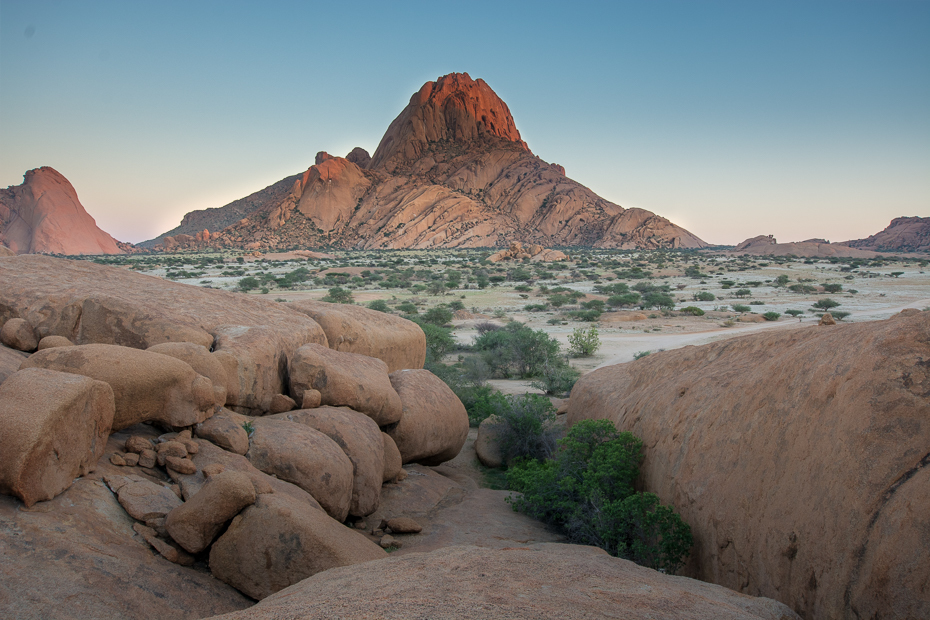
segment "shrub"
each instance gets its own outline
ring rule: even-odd
[[[661,505],[653,493],[635,493],[634,485],[642,458],[642,441],[628,432],[619,433],[608,420],[582,420],[573,426],[565,438],[558,442],[558,449],[552,459],[517,462],[508,472],[507,480],[511,489],[523,494],[508,498],[514,509],[539,519],[565,534],[572,542],[599,546],[612,554],[667,573],[674,573],[687,557],[692,541],[690,529],[672,509]]]
[[[480,334],[474,342],[474,349],[482,352],[482,357],[498,376],[506,377],[512,375],[523,377],[533,377],[539,375],[545,363],[558,357],[560,347],[558,341],[551,338],[543,331],[535,331],[519,322],[512,322],[505,327]]]
[[[589,357],[594,355],[601,345],[596,325],[592,325],[587,330],[582,327],[575,328],[572,334],[568,337],[570,354],[576,357]]]
[[[642,308],[665,308],[670,309],[674,308],[675,302],[673,298],[666,293],[656,292],[650,292],[645,294],[641,303]]]
[[[325,302],[344,304],[353,304],[354,300],[351,292],[340,287],[329,288],[328,294],[321,300]]]
[[[805,313],[805,310],[789,309],[784,312],[792,317],[796,317],[801,315]]]
[[[824,298],[814,303],[813,306],[818,309],[828,311],[832,308],[839,306],[841,304],[829,298]]]
[[[374,300],[368,303],[367,307],[372,310],[388,313],[390,309],[387,304],[384,300],[378,299],[379,300]]]
[[[701,309],[694,306],[689,306],[680,309],[680,312],[691,315],[696,316],[702,316],[706,313]]]
[[[240,279],[238,283],[238,287],[243,291],[247,291],[255,289],[261,286],[259,282],[255,277],[249,276]]]
[[[823,286],[825,292],[830,293],[838,293],[842,292],[842,288],[843,288],[841,284],[835,284],[825,283],[821,286]]]
[[[631,306],[639,303],[641,296],[637,293],[626,293],[620,294],[611,295],[607,300],[607,304],[613,307]]]
[[[498,428],[498,443],[505,462],[509,463],[522,459],[548,459],[553,453],[556,446],[558,431],[555,425],[555,410],[548,398],[537,394],[525,394],[521,396],[504,396],[503,402],[497,399],[495,415],[499,417],[501,422]]]
[[[638,360],[647,356],[652,352],[650,351],[639,351],[634,353],[634,360]]]
[[[453,317],[453,312],[443,305],[439,305],[426,311],[422,316],[423,321],[440,327],[450,323]]]
[[[713,301],[717,298],[713,294],[707,291],[702,291],[693,295],[693,299],[696,301]]]
[[[556,361],[549,361],[544,364],[539,375],[539,379],[531,382],[531,386],[537,389],[543,390],[547,395],[559,397],[564,397],[568,395],[581,374],[569,365],[561,358],[556,358]]]
[[[408,301],[404,301],[397,306],[398,310],[406,314],[414,315],[418,313],[417,307],[412,302]]]
[[[601,311],[594,309],[585,309],[581,310],[576,310],[566,313],[574,319],[574,320],[588,322],[594,322],[598,320],[602,314]]]
[[[742,289],[738,289],[734,294],[739,298],[745,297],[747,296],[751,296],[751,292],[749,289],[743,288]]]
[[[446,305],[453,312],[461,310],[465,309],[464,303],[459,300],[455,300]]]
[[[487,385],[466,388],[457,393],[468,414],[470,426],[475,427],[479,426],[481,422],[506,406],[506,397],[499,391],[494,389]]]
[[[733,311],[741,313],[747,312],[751,310],[751,307],[746,305],[740,304],[734,304],[730,307],[732,307]]]
[[[424,333],[426,340],[426,360],[429,362],[439,362],[445,354],[455,348],[456,342],[452,334],[450,329],[430,323],[426,322],[419,316],[408,316],[407,318],[418,324]]]
[[[846,311],[831,311],[831,316],[836,320],[841,321],[852,314]]]
[[[767,321],[777,321],[780,316],[781,316],[780,313],[775,312],[773,311],[769,311],[771,312],[767,312],[762,315]]]

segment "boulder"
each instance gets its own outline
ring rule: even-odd
[[[74,343],[67,338],[62,336],[50,335],[44,337],[39,341],[37,346],[38,350],[41,350],[49,348],[69,346],[74,346]]]
[[[178,479],[183,497],[188,500],[198,493],[207,479],[219,471],[233,471],[243,473],[249,477],[257,494],[275,493],[288,496],[317,510],[324,511],[319,503],[307,492],[295,485],[266,474],[257,469],[245,457],[224,450],[205,440],[197,440],[200,449],[192,459],[198,468],[198,472],[191,475],[180,475]]]
[[[284,335],[270,327],[258,326],[224,325],[216,328],[215,351],[229,353],[236,361],[235,369],[231,374],[237,378],[237,385],[227,394],[227,404],[260,413],[269,412],[274,396],[285,392],[287,387],[286,379],[288,368],[288,361],[302,344],[313,343],[325,348],[326,338],[319,326],[311,321],[308,325],[298,327],[291,333]]]
[[[819,321],[819,325],[824,326],[833,326],[837,324],[835,320],[830,313],[824,313]]]
[[[325,514],[289,497],[277,494],[259,495],[255,503],[247,508],[234,518],[226,531],[212,546],[209,561],[211,571],[216,578],[259,600],[317,573],[339,566],[346,566],[383,558],[388,555],[363,535],[342,525]]]
[[[498,416],[492,415],[481,422],[479,426],[476,440],[474,446],[478,460],[487,467],[498,468],[505,466],[504,459],[500,449],[498,428],[501,421]]]
[[[404,463],[417,462],[432,466],[452,459],[459,453],[468,435],[469,424],[467,412],[459,399],[443,381],[427,370],[402,370],[390,374],[390,381],[400,398],[403,408],[403,415],[398,424],[386,431],[396,444]]]
[[[111,490],[116,493],[119,502],[130,516],[141,522],[147,522],[162,518],[183,503],[175,493],[167,487],[140,476],[133,475],[125,476],[111,475],[106,477],[106,481]]]
[[[799,620],[798,616],[786,606],[769,599],[748,597],[719,586],[667,575],[612,557],[596,547],[548,543],[495,549],[475,546],[454,546],[427,553],[395,554],[381,561],[330,570],[317,574],[265,599],[250,609],[224,615],[221,620],[268,620],[282,618],[377,618],[387,620],[405,620],[409,618],[480,618],[484,620],[511,620],[616,618],[643,620],[687,618],[693,620]]]
[[[355,516],[365,516],[371,513],[378,507],[384,470],[384,444],[381,431],[375,422],[365,415],[345,407],[330,407],[326,406],[308,410],[299,410],[274,416],[304,425],[321,432],[338,444],[352,463],[353,471],[352,495],[349,514]]]
[[[388,372],[408,368],[422,368],[425,360],[426,342],[422,329],[411,321],[389,314],[354,305],[335,304],[311,300],[289,302],[288,308],[305,314],[317,322],[326,334],[328,346],[337,351],[360,354],[380,359],[388,365]]]
[[[353,464],[338,444],[321,432],[302,424],[285,420],[258,418],[255,422],[255,428],[247,458],[259,470],[294,484],[308,492],[318,501],[325,511],[340,522],[346,519],[351,504],[353,485]]]
[[[3,345],[19,351],[30,352],[35,351],[38,345],[38,340],[32,327],[26,320],[19,318],[11,318],[5,322],[0,330],[0,341]]]
[[[396,534],[410,534],[422,532],[422,526],[414,520],[408,517],[396,517],[387,520],[386,527]]]
[[[242,425],[234,417],[234,413],[222,408],[218,413],[195,426],[195,432],[197,436],[211,442],[224,449],[239,455],[245,455],[249,448],[249,437]]]
[[[382,482],[387,482],[396,478],[402,469],[403,463],[402,457],[393,439],[386,433],[382,432],[381,435],[383,441],[384,467],[382,477]]]
[[[288,366],[291,391],[297,400],[302,400],[304,390],[315,389],[321,393],[322,405],[345,406],[369,416],[381,427],[399,421],[401,414],[401,402],[388,376],[387,366],[382,360],[359,354],[339,352],[316,344],[309,344],[298,349]]]
[[[186,550],[191,553],[198,553],[210,545],[226,523],[247,506],[255,502],[257,495],[251,481],[247,475],[236,471],[224,471],[209,477],[199,491],[185,502],[167,514],[165,525],[168,534]]]
[[[215,404],[220,407],[226,405],[228,375],[222,363],[205,347],[197,344],[186,342],[168,342],[148,347],[148,351],[170,356],[185,362],[192,367],[195,372],[210,379],[213,385]]]
[[[214,408],[214,395],[212,383],[208,378],[198,374],[187,364],[173,357],[127,347],[103,344],[67,347],[58,347],[37,352],[23,362],[22,368],[43,368],[87,376],[108,383],[113,390],[116,406],[113,429],[119,430],[144,421],[152,421],[175,427],[193,425],[212,415]]]
[[[28,358],[28,354],[15,349],[0,345],[0,384],[2,384],[9,376],[18,371],[24,360]]]
[[[583,376],[573,388],[568,411],[569,424],[590,417],[608,418],[621,430],[631,432],[644,441],[643,486],[677,509],[691,528],[696,542],[685,574],[751,594],[774,597],[808,618],[872,617],[893,618],[926,617],[930,610],[927,517],[930,512],[928,453],[930,431],[930,311],[885,320],[837,325],[830,331],[813,327],[773,332],[765,331],[706,345],[650,354],[637,362],[601,368]]]
[[[322,402],[322,395],[318,390],[312,389],[305,389],[303,395],[301,409],[312,409],[320,406]]]
[[[0,435],[0,493],[17,496],[28,506],[54,497],[72,485],[75,478],[93,471],[104,450],[114,416],[113,392],[106,383],[81,376],[41,369],[26,369],[14,373],[0,385],[0,420],[2,424]]]
[[[283,394],[277,394],[272,398],[269,409],[269,414],[278,414],[294,410],[297,406],[295,400]]]

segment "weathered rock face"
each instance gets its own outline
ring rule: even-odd
[[[371,160],[370,154],[364,149],[360,147],[355,147],[350,153],[346,155],[346,159],[363,169],[368,167]]]
[[[113,393],[107,384],[82,376],[40,369],[26,369],[12,374],[0,387],[0,417],[3,427],[0,437],[0,493],[18,496],[28,507],[39,501],[51,499],[69,487],[75,478],[91,472],[103,453],[114,415]]]
[[[0,241],[18,254],[31,253],[53,253],[69,255],[92,254],[119,254],[123,253],[116,240],[97,227],[96,223],[81,204],[73,187],[65,177],[50,167],[43,167],[25,172],[23,184],[0,190]]]
[[[848,241],[842,244],[858,249],[882,252],[903,252],[926,251],[930,250],[930,217],[900,217],[892,220],[888,227],[876,234],[864,239]]]
[[[213,385],[215,400],[215,404],[220,407],[225,406],[227,393],[226,385],[228,378],[227,373],[221,362],[205,347],[187,342],[173,342],[155,345],[146,350],[176,358],[190,365],[195,372],[210,379]]]
[[[198,493],[182,504],[168,513],[165,522],[165,527],[170,536],[189,552],[198,553],[209,546],[225,524],[247,506],[254,503],[257,496],[252,483],[248,476],[242,473],[233,471],[224,471],[208,478]]]
[[[399,396],[403,407],[403,415],[398,424],[386,431],[396,444],[404,463],[417,462],[427,465],[438,465],[456,457],[467,439],[469,425],[467,412],[459,399],[443,381],[427,370],[402,370],[390,374],[391,383]]]
[[[270,417],[287,420],[308,426],[324,434],[338,444],[352,463],[353,471],[352,495],[349,513],[354,516],[364,516],[370,514],[378,507],[384,469],[384,444],[381,431],[376,423],[366,415],[345,407],[320,407],[315,409],[294,411]]]
[[[491,549],[473,546],[462,546],[386,559],[357,566],[327,570],[268,598],[249,610],[222,615],[223,620],[326,617],[374,617],[387,619],[480,617],[489,620],[553,618],[627,618],[633,620],[684,618],[715,620],[794,620],[798,617],[783,605],[772,600],[747,597],[721,587],[689,579],[668,576],[613,557],[594,547],[549,543],[526,547]]]
[[[388,365],[388,372],[409,368],[422,368],[425,361],[426,347],[425,335],[418,325],[406,319],[359,306],[343,304],[334,304],[309,300],[288,303],[288,308],[307,315],[320,325],[326,335],[328,347],[338,351],[360,354],[380,359]]]
[[[532,244],[525,246],[520,242],[513,241],[508,249],[497,252],[486,258],[490,262],[496,262],[512,260],[521,260],[525,258],[531,259],[532,262],[555,262],[567,260],[568,256],[562,252],[557,250],[547,249],[537,244]]]
[[[0,384],[2,384],[9,376],[18,371],[24,360],[28,358],[28,354],[22,352],[5,346],[0,343]]]
[[[112,430],[120,430],[144,421],[156,421],[169,426],[188,426],[202,421],[214,413],[214,394],[212,382],[207,378],[198,374],[187,364],[173,357],[126,347],[102,344],[93,344],[69,347],[57,347],[37,352],[24,361],[21,368],[42,368],[81,375],[102,381],[111,387],[115,396],[116,410]]]
[[[214,576],[256,599],[261,599],[321,571],[340,566],[350,565],[386,557],[386,553],[359,533],[348,528],[323,513],[291,498],[277,494],[259,495],[255,504],[247,508],[234,519],[227,530],[212,546],[210,554],[210,567]],[[254,549],[265,549],[264,553],[255,553]],[[281,540],[289,541],[287,545],[280,545]]]
[[[653,354],[635,362],[600,369],[582,377],[573,389],[568,412],[570,423],[588,417],[608,418],[645,441],[644,486],[678,509],[696,537],[688,574],[744,592],[777,598],[808,618],[857,617],[912,618],[930,615],[927,516],[930,512],[930,454],[930,312],[911,311],[883,321],[752,335],[712,344]]]
[[[231,375],[226,383],[228,404],[251,410],[266,411],[274,395],[285,392],[286,359],[300,346],[309,342],[326,345],[326,334],[308,315],[289,310],[285,305],[256,297],[189,286],[85,261],[69,261],[38,255],[29,255],[2,259],[0,268],[0,323],[12,318],[23,318],[31,324],[39,338],[51,335],[63,336],[78,344],[107,343],[143,349],[165,342],[189,342],[218,349],[214,354]]]
[[[321,393],[322,405],[346,406],[370,417],[380,426],[395,423],[401,418],[401,401],[391,384],[386,363],[378,359],[359,354],[339,352],[316,344],[309,344],[298,349],[289,364],[290,389],[295,398],[302,401],[304,390],[315,389]]]
[[[483,80],[473,80],[466,74],[451,74],[425,84],[387,130],[370,162],[355,151],[345,158],[326,156],[293,182],[289,195],[253,200],[254,215],[224,226],[204,224],[211,210],[198,212],[199,227],[214,231],[205,246],[259,249],[330,244],[354,248],[409,248],[506,246],[514,238],[546,246],[582,245],[609,248],[650,248],[705,247],[705,243],[684,229],[648,211],[623,208],[604,199],[564,175],[564,169],[535,157],[521,138],[507,106]],[[232,205],[214,210],[220,220]]]

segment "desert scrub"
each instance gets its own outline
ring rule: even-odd
[[[516,461],[507,472],[508,486],[522,495],[511,495],[507,500],[514,508],[546,523],[564,534],[574,543],[599,546],[611,554],[669,574],[674,573],[686,559],[692,545],[690,528],[671,507],[661,505],[655,494],[635,492],[634,485],[642,458],[642,441],[627,432],[618,432],[609,420],[583,420],[574,425],[565,438],[558,442],[558,449],[551,459]]]
[[[576,357],[589,357],[594,355],[601,345],[596,325],[592,324],[587,330],[582,327],[575,328],[572,334],[568,337],[570,354]]]

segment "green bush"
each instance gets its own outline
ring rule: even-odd
[[[255,289],[261,286],[259,282],[255,277],[249,276],[240,279],[238,283],[238,287],[243,291],[247,291]]]
[[[747,312],[751,310],[751,307],[747,305],[739,304],[732,304],[731,308],[732,306],[733,311],[741,313]]]
[[[568,336],[569,346],[569,352],[572,356],[579,357],[589,357],[594,355],[601,345],[596,325],[592,324],[587,330],[581,326],[574,329],[572,334]]]
[[[784,312],[792,317],[796,317],[804,314],[805,312],[804,310],[790,309],[789,309]]]
[[[555,424],[555,410],[548,398],[537,394],[525,394],[520,396],[510,395],[504,396],[503,401],[496,399],[494,403],[495,410],[494,414],[500,419],[497,435],[502,456],[506,463],[529,459],[548,459],[553,453],[557,443],[558,430]]]
[[[329,288],[328,294],[321,300],[325,302],[344,304],[354,304],[354,299],[351,292],[340,287]]]
[[[422,316],[422,321],[441,327],[451,322],[453,315],[452,311],[442,304],[426,311]]]
[[[379,300],[374,300],[368,303],[367,307],[372,310],[388,313],[390,309],[387,304],[384,300],[378,299]]]
[[[531,383],[531,386],[537,389],[543,390],[547,395],[566,398],[581,374],[561,358],[556,358],[555,361],[550,361],[544,364],[539,374],[539,378]]]
[[[680,309],[680,312],[691,315],[696,316],[702,316],[706,313],[701,309],[694,306],[689,306]]]
[[[540,330],[536,331],[518,322],[511,322],[503,328],[485,332],[477,337],[473,346],[475,350],[481,352],[481,356],[492,370],[495,376],[506,378],[512,375],[526,378],[539,376],[544,365],[559,356],[559,343]]]
[[[608,420],[583,420],[574,425],[565,438],[558,442],[558,449],[551,460],[516,461],[507,473],[509,488],[522,494],[508,498],[514,509],[539,519],[566,535],[571,542],[599,546],[612,554],[667,573],[673,573],[683,564],[692,544],[690,528],[671,508],[661,505],[653,493],[635,493],[634,485],[642,458],[642,441],[629,433],[619,433]]]
[[[813,304],[813,307],[823,310],[827,311],[842,304],[833,300],[829,298],[825,298],[820,300]]]
[[[632,306],[640,302],[641,296],[637,293],[625,293],[612,295],[607,299],[607,304],[612,307]]]
[[[419,316],[407,316],[408,319],[418,324],[424,333],[426,340],[426,360],[429,362],[439,362],[445,354],[454,349],[457,344],[455,338],[453,337],[450,329],[430,323],[426,322]]]
[[[773,311],[769,311],[771,312],[767,312],[762,315],[767,321],[777,321],[780,316],[781,316],[780,313],[775,312]]]
[[[645,309],[654,307],[659,309],[663,308],[670,309],[674,308],[675,302],[671,296],[665,293],[657,292],[650,292],[645,294],[641,303],[641,307]]]
[[[845,311],[841,311],[831,310],[831,316],[836,320],[841,321],[848,317],[852,313]]]
[[[715,295],[707,291],[702,291],[693,295],[693,299],[696,301],[713,301],[716,299]]]
[[[411,315],[417,314],[418,312],[416,305],[409,301],[404,301],[397,306],[397,309],[406,314]]]

